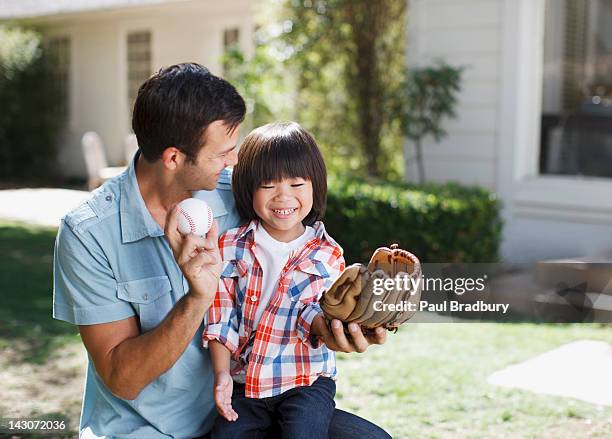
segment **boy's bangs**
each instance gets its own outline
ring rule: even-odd
[[[264,148],[254,161],[253,166],[253,173],[255,186],[270,182],[279,181],[285,178],[303,178],[310,181],[315,174],[315,170],[313,166],[313,159],[309,154],[307,148],[298,142],[293,142],[290,138],[286,138],[272,142]]]

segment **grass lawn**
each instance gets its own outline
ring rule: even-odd
[[[582,324],[556,325],[474,323],[407,324],[396,334],[390,334],[386,345],[373,347],[364,355],[340,355],[337,406],[363,416],[384,427],[396,438],[541,438],[607,438],[612,437],[612,409],[573,400],[490,386],[486,382],[487,375],[507,365],[518,362],[573,340],[588,339],[612,341],[612,327]],[[75,327],[51,319],[53,243],[56,230],[0,221],[0,250],[3,256],[0,271],[0,380],[5,388],[0,404],[0,417],[33,416],[53,416],[68,420],[72,427],[78,425],[85,359]]]
[[[371,348],[366,355],[340,355],[337,406],[363,416],[386,428],[394,438],[577,438],[612,438],[612,407],[606,408],[575,400],[492,386],[485,382],[489,374],[510,364],[519,362],[568,342],[581,339],[605,340],[612,343],[612,328],[588,324],[561,325],[492,323],[424,323],[404,325],[397,334],[390,334],[385,346]]]
[[[0,226],[0,252],[3,256],[0,268],[0,348],[10,343],[12,347],[19,350],[24,361],[40,364],[44,363],[52,351],[66,342],[78,340],[75,336],[77,332],[74,326],[51,318],[53,245],[57,229],[37,226],[31,226],[21,223],[1,221]]]

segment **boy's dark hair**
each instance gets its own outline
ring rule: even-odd
[[[302,222],[307,227],[323,219],[326,207],[327,179],[325,163],[314,138],[296,122],[277,122],[262,126],[252,131],[244,140],[239,150],[238,161],[233,170],[232,187],[238,212],[242,221],[247,222],[258,218],[253,206],[253,196],[255,191],[263,183],[278,181],[284,178],[303,178],[312,182],[313,190],[313,208]]]
[[[137,138],[139,147],[145,159],[151,162],[156,161],[167,147],[174,146],[187,155],[189,161],[193,162],[204,142],[203,134],[208,126],[214,121],[221,120],[227,124],[229,134],[241,123],[245,116],[246,108],[244,100],[230,83],[212,74],[204,67],[195,63],[181,63],[160,70],[141,85],[133,108],[132,128]]]

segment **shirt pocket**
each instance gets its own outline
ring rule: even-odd
[[[325,264],[316,260],[306,260],[299,263],[293,272],[289,281],[288,292],[289,298],[295,302],[299,301],[305,303],[317,301],[319,296],[323,292],[326,281],[330,276]]]
[[[236,296],[235,305],[240,311],[245,299],[246,286],[248,282],[249,268],[246,262],[241,260],[229,260],[223,262],[223,265],[220,277],[221,282],[228,280],[235,283],[235,292]]]
[[[158,326],[172,308],[173,304],[171,294],[172,288],[168,276],[157,276],[153,277],[119,283],[117,296],[121,299],[130,303],[136,311],[139,316],[140,324],[142,332],[146,332]]]

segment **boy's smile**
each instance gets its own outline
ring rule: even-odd
[[[294,213],[299,209],[297,208],[287,208],[281,209],[283,208],[276,209],[272,208],[272,211],[275,216],[281,219],[287,219]]]
[[[305,230],[302,222],[310,212],[313,204],[312,187],[311,181],[300,178],[286,178],[279,181],[265,183],[256,189],[253,198],[253,208],[268,233],[278,241],[288,242],[300,236]]]

